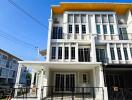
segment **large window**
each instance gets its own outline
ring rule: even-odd
[[[107,23],[108,22],[107,15],[102,15],[102,21],[103,23]]]
[[[82,33],[85,34],[86,32],[86,25],[82,25]]]
[[[106,62],[107,61],[106,50],[104,49],[98,49],[97,47],[96,52],[97,62]]]
[[[72,25],[69,25],[68,28],[69,33],[72,33]]]
[[[62,59],[62,47],[58,47],[58,59]]]
[[[79,33],[79,25],[75,25],[75,33]]]
[[[110,15],[108,15],[109,23],[114,23],[114,19],[112,14]]]
[[[103,25],[103,30],[104,34],[107,34],[107,25]]]
[[[110,33],[113,34],[114,34],[114,29],[113,25],[110,25]]]
[[[95,15],[95,19],[96,23],[101,23],[101,19],[100,15]]]
[[[79,56],[78,60],[79,58],[79,62],[89,62],[90,60],[90,49],[88,48],[79,48],[78,53],[79,53],[78,56],[79,54],[78,58]]]
[[[75,23],[80,23],[80,16],[77,14],[75,14],[74,19]]]
[[[71,59],[75,59],[75,47],[71,47]]]
[[[110,48],[111,55],[111,59],[114,60],[115,60],[115,55],[114,48]]]
[[[69,59],[69,47],[65,47],[65,59]]]
[[[73,16],[74,15],[70,14],[68,16],[68,22],[71,23],[73,22]]]
[[[56,47],[52,47],[52,54],[51,58],[54,59],[56,59]]]
[[[117,48],[118,59],[121,60],[122,60],[121,52],[120,48]]]
[[[86,23],[86,15],[81,15],[81,21],[82,23]]]
[[[126,28],[119,28],[119,39],[122,40],[128,40],[128,36]]]
[[[100,25],[96,25],[96,29],[98,35],[99,34],[101,33],[100,29]]]
[[[128,60],[128,57],[127,48],[123,48],[125,57],[125,60]]]
[[[62,39],[62,27],[53,27],[52,38],[53,39]]]

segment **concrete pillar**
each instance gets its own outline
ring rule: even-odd
[[[76,43],[75,52],[75,57],[77,63],[78,61],[78,43]]]
[[[111,56],[110,48],[110,44],[108,42],[107,44],[107,53],[108,63],[112,63]]]
[[[95,34],[92,34],[91,39],[91,53],[90,57],[92,58],[92,62],[96,62],[96,53],[95,40]]]
[[[65,47],[63,42],[62,47],[62,60],[64,63],[64,59]]]
[[[18,87],[21,75],[21,70],[22,66],[19,62],[18,68],[16,80],[15,84],[15,88],[16,88],[14,96],[16,97],[17,95],[18,88],[17,90]]]
[[[30,92],[31,94],[32,90],[32,87],[33,89],[34,83],[35,73],[33,69],[31,75],[32,75],[31,80],[31,84],[30,89],[31,87]]]

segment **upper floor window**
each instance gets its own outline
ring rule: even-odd
[[[56,59],[56,47],[52,47],[52,51],[51,55],[52,53],[51,57],[52,59]]]
[[[119,28],[119,39],[122,40],[128,40],[128,36],[126,28]]]
[[[75,47],[71,47],[71,59],[75,59]]]
[[[76,23],[80,23],[80,16],[77,14],[75,14],[74,19],[75,24]]]
[[[96,51],[96,55],[98,63],[99,62],[106,62],[107,58],[106,53],[106,49],[101,49],[97,48]]]
[[[68,14],[68,22],[71,23],[73,22],[73,15],[72,14]]]
[[[103,30],[104,34],[107,34],[107,25],[103,25]]]
[[[96,23],[101,23],[101,19],[100,15],[95,15],[95,19]]]
[[[69,57],[69,47],[65,47],[65,59],[68,59]]]
[[[53,39],[62,39],[62,27],[53,27],[52,38]]]
[[[114,34],[114,29],[113,25],[110,25],[110,33],[113,34]]]
[[[71,33],[72,33],[72,25],[69,25],[68,28],[68,32]]]
[[[96,25],[96,29],[98,35],[99,34],[101,33],[100,29],[100,25]]]
[[[107,23],[108,22],[107,15],[102,15],[102,21],[103,23]]]
[[[62,59],[62,47],[58,47],[58,59]]]
[[[114,60],[115,60],[115,55],[114,48],[110,48],[111,55],[111,59]]]
[[[78,49],[78,53],[79,57],[78,55],[79,62],[89,62],[90,60],[90,49],[88,48],[80,48]]]
[[[75,25],[75,33],[79,33],[79,25]]]
[[[118,59],[121,60],[122,60],[121,52],[120,48],[117,48]]]
[[[82,25],[82,33],[85,34],[86,32],[86,25]]]
[[[125,60],[128,60],[128,57],[127,48],[123,48],[125,57]]]
[[[112,14],[110,15],[108,15],[109,23],[114,23],[114,18]]]
[[[130,48],[130,51],[132,57],[132,48]]]
[[[86,15],[81,15],[81,21],[82,23],[86,23]]]

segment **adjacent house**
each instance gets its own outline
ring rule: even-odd
[[[75,2],[63,2],[59,5],[55,5],[51,6],[51,14],[49,20],[49,25],[47,46],[46,61],[19,61],[19,66],[18,70],[16,83],[15,87],[17,88],[19,82],[21,69],[23,65],[28,67],[32,67],[32,83],[31,88],[35,85],[38,89],[37,96],[38,100],[45,97],[55,96],[59,93],[58,97],[64,96],[74,94],[74,100],[83,100],[78,98],[88,98],[85,100],[127,100],[132,97],[131,94],[132,82],[131,78],[132,74],[132,3],[107,3]],[[66,100],[71,100],[67,98]],[[54,100],[60,100],[59,99]]]

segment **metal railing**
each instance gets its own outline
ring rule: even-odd
[[[58,88],[54,86],[44,86],[41,91],[42,96],[41,94],[41,96],[42,100],[77,100],[75,99],[80,100],[86,100],[84,99],[96,100],[96,98],[100,100],[104,100],[104,91],[102,87],[73,87],[67,88],[69,87],[64,87]],[[47,91],[47,95],[45,97],[43,94],[44,91]]]
[[[37,94],[38,88],[22,87],[20,88],[7,88],[9,89],[5,88],[7,89],[4,88],[0,89],[0,98],[6,97],[15,98],[37,98]],[[17,95],[16,96],[16,94],[17,94]]]

